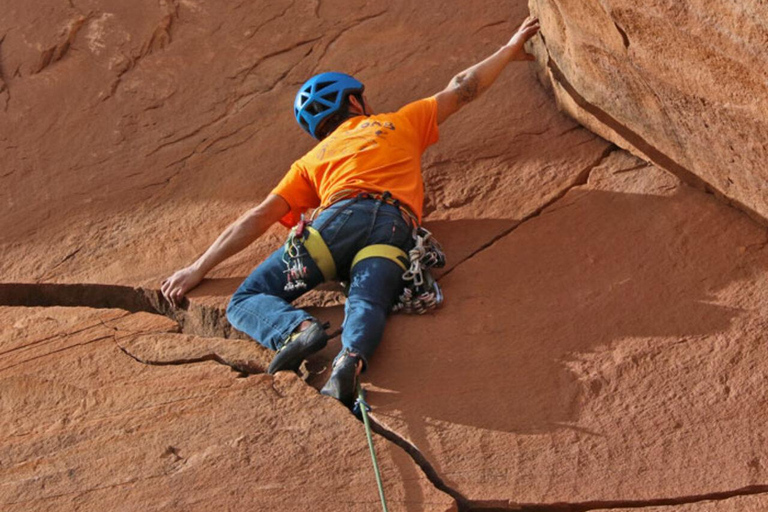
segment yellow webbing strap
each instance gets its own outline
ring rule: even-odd
[[[326,244],[317,230],[308,226],[307,229],[309,233],[304,243],[304,247],[318,266],[322,273],[325,281],[333,281],[336,277],[336,267],[331,253]]]
[[[409,261],[407,254],[400,248],[395,246],[383,244],[375,244],[366,247],[359,251],[354,258],[351,267],[352,268],[363,259],[374,257],[380,257],[388,259],[398,264],[404,271],[408,268],[405,262]]]

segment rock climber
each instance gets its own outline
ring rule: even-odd
[[[161,293],[174,308],[216,265],[247,247],[277,221],[294,229],[286,246],[276,250],[249,275],[233,295],[226,311],[230,324],[276,352],[267,373],[298,369],[304,359],[325,347],[329,337],[322,323],[290,303],[325,280],[335,268],[336,278],[348,282],[341,351],[334,361],[331,376],[320,392],[352,406],[358,375],[363,372],[381,339],[387,315],[403,288],[403,268],[392,258],[373,251],[372,257],[359,258],[363,248],[396,248],[406,252],[413,246],[413,227],[422,221],[423,189],[420,159],[426,148],[437,141],[439,125],[490,87],[508,62],[534,60],[523,46],[539,29],[538,18],[527,17],[506,45],[485,59],[453,77],[448,86],[434,96],[410,103],[393,113],[375,114],[360,81],[344,73],[328,72],[312,77],[301,87],[295,99],[294,114],[299,125],[320,143],[292,165],[286,175],[264,200],[232,223],[194,263],[174,273],[162,283]],[[312,255],[301,260],[302,251],[313,252],[311,247],[301,247],[305,230],[313,229],[322,239]],[[301,214],[314,208],[314,219],[305,227]],[[290,264],[298,258],[298,266]]]

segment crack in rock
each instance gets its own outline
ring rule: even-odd
[[[373,414],[371,425],[374,432],[403,449],[421,469],[429,481],[439,490],[449,495],[456,500],[459,512],[471,512],[475,511],[494,512],[518,511],[523,512],[584,512],[601,509],[638,508],[681,505],[709,501],[721,501],[736,497],[768,493],[768,485],[755,485],[728,491],[721,491],[696,495],[664,498],[653,498],[638,500],[599,500],[571,503],[543,503],[539,504],[492,500],[473,500],[465,496],[458,490],[448,485],[440,476],[438,472],[416,446],[395,431],[381,424]]]
[[[3,64],[2,53],[2,44],[4,41],[7,34],[4,34],[0,39],[0,94],[4,94],[5,96],[4,112],[7,112],[11,98],[11,94],[10,89],[8,85],[8,80],[5,73]]]
[[[238,78],[243,82],[262,64],[266,61],[275,57],[291,52],[291,51],[306,45],[311,44],[321,39],[323,36],[319,36],[301,40],[286,47],[276,50],[258,58],[255,62],[246,68],[242,69],[233,75],[228,77],[233,79]]]
[[[620,500],[592,501],[576,503],[538,504],[515,504],[511,503],[505,508],[476,508],[468,510],[481,510],[487,512],[498,510],[498,511],[517,510],[524,512],[584,512],[602,509],[618,509],[654,507],[683,505],[709,501],[721,501],[737,497],[768,493],[768,485],[754,485],[733,490],[716,492],[697,495],[663,498],[651,498],[643,500]]]
[[[71,21],[63,32],[63,41],[53,46],[48,48],[41,53],[38,65],[33,69],[32,74],[39,73],[51,65],[61,60],[67,54],[80,30],[90,18],[90,14],[87,16],[80,16]]]
[[[160,5],[164,7],[165,13],[158,23],[149,39],[142,46],[138,58],[143,57],[168,46],[171,41],[171,33],[174,22],[178,17],[178,4],[177,0],[165,1],[161,0]]]
[[[586,184],[593,169],[599,166],[611,153],[617,149],[615,145],[609,145],[597,158],[597,159],[585,168],[565,187],[551,199],[529,214],[525,216],[516,223],[494,236],[487,242],[472,252],[467,256],[455,264],[438,278],[439,281],[452,272],[458,267],[478,254],[494,245],[498,241],[512,233],[523,224],[532,219],[539,216],[548,208],[561,199],[572,189]]]
[[[142,358],[134,354],[127,348],[120,344],[114,336],[115,345],[125,354],[132,359],[142,364],[153,366],[175,366],[200,363],[212,361],[231,368],[243,376],[264,373],[264,369],[253,365],[247,362],[228,361],[216,353],[208,353],[202,356],[192,358],[168,360],[169,361]]]
[[[0,305],[22,307],[88,307],[96,309],[121,309],[132,313],[145,312],[165,316],[177,322],[181,333],[210,337],[246,339],[245,335],[233,329],[226,319],[225,309],[185,301],[185,309],[173,308],[166,303],[159,290],[148,289],[117,285],[91,284],[14,283],[0,283]]]
[[[415,445],[410,442],[393,430],[388,428],[383,425],[373,415],[370,417],[372,431],[398,446],[410,456],[422,471],[426,477],[432,484],[436,488],[452,497],[456,501],[459,512],[474,510],[471,508],[471,501],[457,490],[447,485],[434,467]]]
[[[103,309],[122,309],[132,313],[144,312],[166,316],[178,322],[182,332],[211,335],[222,338],[231,338],[239,334],[230,327],[221,308],[201,306],[178,312],[165,303],[159,291],[118,285],[84,284],[0,283],[0,305],[23,307],[89,307]],[[372,428],[375,433],[404,450],[416,464],[436,489],[449,495],[456,501],[459,512],[482,511],[487,512],[516,510],[524,512],[585,512],[598,509],[635,508],[669,506],[730,499],[734,497],[768,493],[768,485],[755,485],[733,490],[686,496],[637,500],[598,500],[573,503],[517,503],[504,500],[472,500],[446,483],[437,470],[415,445],[392,429],[380,423],[373,414]],[[125,355],[142,364],[161,366],[182,365],[213,361],[231,368],[243,377],[249,374],[263,373],[263,369],[246,362],[228,360],[212,350],[196,357],[165,360],[154,360],[139,356],[119,342],[116,332],[110,336],[103,336],[89,342],[112,338],[116,345]],[[546,208],[560,199],[573,187],[586,183],[592,170],[616,148],[608,147],[600,158],[581,172],[574,183],[545,205],[462,261],[465,261],[510,233],[524,222],[542,213]],[[118,327],[110,327],[102,321],[102,324],[117,331]],[[191,315],[197,317],[195,322],[190,320]]]
[[[172,30],[175,22],[179,16],[179,7],[178,0],[160,0],[160,7],[164,9],[164,14],[158,22],[152,34],[141,46],[138,52],[130,56],[130,57],[123,55],[121,60],[117,65],[118,73],[110,85],[109,90],[100,100],[105,101],[113,96],[116,92],[126,74],[133,69],[134,69],[141,59],[159,50],[166,48],[172,42]]]
[[[330,38],[323,48],[322,52],[315,61],[317,62],[310,73],[315,75],[330,47],[334,45],[338,40],[342,36],[362,24],[366,22],[379,17],[387,13],[387,9],[380,11],[380,12],[365,16],[351,21],[347,26],[343,27],[335,34]]]

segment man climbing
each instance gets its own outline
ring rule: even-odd
[[[343,73],[323,73],[308,80],[295,96],[294,115],[302,128],[321,142],[293,164],[284,178],[260,205],[244,213],[218,237],[206,252],[191,265],[174,273],[162,283],[161,292],[173,307],[219,263],[247,247],[277,221],[294,228],[285,247],[279,248],[252,272],[233,295],[226,312],[232,325],[277,352],[267,370],[271,374],[284,370],[296,370],[305,358],[325,347],[328,337],[323,324],[290,303],[325,280],[333,278],[349,282],[340,352],[335,359],[331,376],[321,392],[352,406],[358,373],[365,369],[382,336],[385,319],[403,287],[404,264],[397,260],[413,246],[412,229],[422,220],[423,192],[420,159],[425,149],[438,140],[438,125],[486,90],[510,61],[533,60],[522,47],[539,30],[538,19],[528,16],[507,44],[484,60],[455,76],[444,90],[434,96],[414,102],[391,114],[375,114],[364,93],[364,84]],[[315,208],[315,218],[307,225],[302,221],[302,213]]]

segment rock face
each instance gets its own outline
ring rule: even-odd
[[[441,90],[455,74],[504,44],[527,11],[523,1],[512,8],[489,1],[465,5],[457,1],[444,8],[401,0],[381,5],[330,0],[311,2],[270,1],[268,6],[170,0],[126,4],[116,0],[85,0],[48,6],[43,16],[38,5],[16,0],[0,20],[0,60],[6,100],[0,128],[2,203],[7,206],[0,222],[4,255],[0,267],[4,281],[93,282],[156,286],[157,279],[195,258],[227,224],[268,194],[296,158],[311,148],[312,139],[300,130],[292,115],[292,101],[299,85],[316,71],[335,69],[356,74],[367,86],[367,94],[376,111],[388,111]],[[523,63],[510,68],[493,91],[442,127],[442,141],[425,155],[428,207],[433,219],[518,220],[574,182],[581,172],[594,163],[608,144],[560,114]],[[250,250],[221,267],[213,277],[242,276],[279,244],[286,232],[278,227]],[[540,144],[554,139],[545,158]]]
[[[162,316],[122,311],[62,308],[0,308],[3,330],[0,337],[2,397],[0,414],[3,511],[55,510],[305,510],[335,510],[341,502],[347,510],[375,510],[378,499],[362,426],[343,406],[317,393],[292,374],[237,378],[229,368],[213,361],[187,361],[175,359],[180,345],[189,344],[191,351],[200,350],[201,343],[173,333],[177,324]],[[417,510],[409,504],[420,503],[418,510],[454,511],[453,499],[435,489],[405,452],[381,439],[376,444],[390,501],[397,510]],[[252,343],[250,357],[258,359],[258,351]]]
[[[560,104],[567,112],[593,131],[689,181],[703,181],[707,187],[762,219],[768,218],[768,101],[768,83],[765,71],[768,66],[768,6],[763,2],[720,2],[704,0],[634,2],[626,0],[608,0],[597,2],[576,2],[556,0],[529,0],[531,11],[541,18],[543,36],[535,45],[542,79],[552,86]]]
[[[282,243],[286,231],[278,227],[219,268],[176,310],[160,301],[160,280],[193,260],[227,224],[269,192],[292,162],[312,146],[290,115],[295,89],[314,72],[333,69],[357,74],[376,110],[385,111],[441,90],[452,76],[504,44],[529,9],[524,1],[430,2],[256,2],[74,0],[52,6],[9,0],[0,24],[0,252],[0,510],[48,510],[381,510],[362,424],[339,404],[318,394],[340,343],[335,339],[295,374],[264,375],[272,354],[228,326],[223,312],[231,293],[255,264]],[[585,31],[568,20],[588,7],[541,2],[531,5],[542,18],[546,46],[535,47],[561,106],[592,130],[655,161],[656,166],[617,148],[562,114],[529,65],[513,64],[486,95],[441,126],[441,141],[424,155],[427,224],[445,246],[449,265],[438,273],[448,299],[443,310],[421,318],[394,316],[364,381],[373,410],[374,436],[390,510],[593,510],[618,508],[699,512],[766,509],[768,453],[764,437],[767,362],[762,347],[768,310],[768,234],[758,223],[666,171],[685,176],[593,115],[574,91],[656,145],[656,150],[755,213],[766,210],[759,155],[764,155],[764,94],[747,101],[743,91],[758,91],[763,81],[752,67],[713,85],[700,79],[706,108],[679,98],[666,60],[655,75],[599,68],[597,42],[624,52],[622,59],[648,57],[650,12],[614,7],[617,41],[594,34],[592,65],[583,65]],[[314,314],[338,327],[343,314],[339,292],[329,288],[300,299]],[[761,62],[763,46],[725,56],[723,52],[705,64],[735,70],[734,62]],[[736,147],[729,191],[707,177],[729,158],[722,149]],[[696,32],[695,5],[675,12],[692,38],[712,35],[705,19]],[[733,30],[745,47],[763,37],[758,21]],[[629,94],[625,88],[638,73],[647,84]],[[698,168],[704,145],[713,155],[708,167]],[[764,19],[758,6],[740,8],[755,20]],[[654,115],[663,105],[667,122],[659,130]],[[714,46],[688,46],[689,51],[715,54]],[[693,122],[714,126],[705,139]]]
[[[768,369],[761,354],[767,317],[768,259],[766,232],[740,212],[679,182],[674,176],[618,150],[592,170],[588,181],[441,279],[450,301],[435,317],[397,319],[385,340],[387,347],[371,367],[375,417],[422,453],[449,487],[459,490],[469,502],[497,507],[566,503],[583,510],[609,504],[653,504],[656,499],[677,503],[755,486],[764,492],[766,479],[761,429]]]

